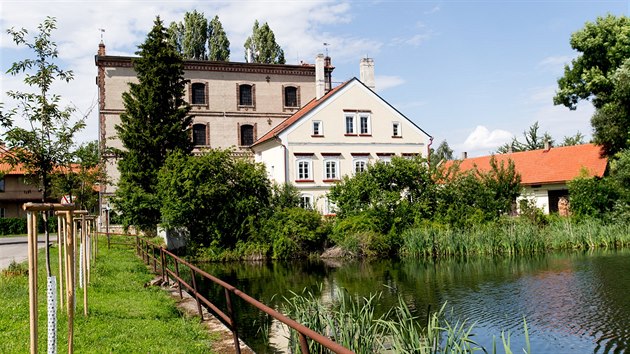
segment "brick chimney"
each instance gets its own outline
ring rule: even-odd
[[[99,44],[98,49],[97,55],[100,56],[105,56],[106,54],[106,49],[105,45],[102,40]]]
[[[371,58],[361,58],[360,65],[360,81],[364,83],[368,87],[375,92],[374,64],[374,60]]]
[[[316,94],[316,99],[318,100],[324,96],[325,92],[325,88],[326,84],[325,85],[324,69],[325,59],[323,54],[318,54],[316,58],[315,65],[315,70],[316,80],[315,84]]]

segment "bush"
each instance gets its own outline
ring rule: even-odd
[[[267,221],[263,227],[262,232],[265,238],[268,238],[273,245],[272,250],[274,259],[281,259],[294,258],[307,255],[308,253],[322,250],[327,235],[323,232],[324,229],[321,215],[316,211],[299,208],[287,208],[276,212]]]
[[[0,234],[4,235],[27,234],[27,221],[25,217],[23,218],[0,218]]]
[[[366,211],[343,219],[339,219],[333,228],[331,237],[332,241],[345,250],[350,252],[358,256],[364,256],[368,257],[381,256],[389,254],[394,250],[395,238],[386,235],[382,233],[382,228],[381,221],[377,214],[373,211]]]

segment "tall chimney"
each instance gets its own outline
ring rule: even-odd
[[[360,65],[360,80],[369,88],[374,91],[375,89],[374,66],[374,60],[371,58],[361,58]]]
[[[546,139],[544,141],[544,149],[545,151],[549,151],[551,147],[551,146],[550,142]]]
[[[102,40],[99,44],[99,46],[97,54],[99,56],[105,56],[106,54],[105,44],[104,44]]]
[[[315,82],[316,96],[317,101],[324,96],[325,92],[324,64],[325,60],[323,54],[318,54],[316,58],[315,66],[316,84]]]
[[[463,160],[467,159],[468,156],[467,151],[466,153],[465,151],[461,153],[461,160]]]
[[[330,56],[326,56],[324,60],[325,68],[324,66],[325,84],[325,93],[329,92],[332,88],[332,67],[331,58]]]

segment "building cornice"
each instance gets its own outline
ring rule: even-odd
[[[212,61],[187,60],[184,63],[184,70],[226,72],[265,74],[303,76],[315,76],[315,65],[296,65],[251,63]],[[115,56],[103,56],[95,55],[95,65],[99,67],[110,67],[133,68],[132,61],[135,57]],[[326,67],[326,71],[331,72],[335,67]]]

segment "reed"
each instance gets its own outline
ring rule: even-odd
[[[490,352],[473,341],[474,325],[465,320],[449,321],[445,315],[446,303],[438,311],[431,314],[425,325],[412,312],[401,295],[397,305],[381,316],[375,316],[375,309],[381,294],[372,295],[363,298],[349,295],[345,290],[340,291],[338,297],[326,303],[305,289],[301,294],[293,293],[291,297],[285,298],[281,308],[284,313],[314,330],[327,336],[357,353],[384,353],[417,354]],[[292,330],[289,336],[289,351],[293,353],[300,352],[297,334]],[[511,352],[509,332],[501,332],[501,340],[505,353]],[[329,353],[326,349],[310,340],[308,349],[313,353]],[[522,348],[525,353],[531,353],[527,325],[524,320],[526,348]],[[496,339],[492,344],[492,353],[496,353]],[[448,318],[455,318],[452,312]]]
[[[486,255],[511,255],[544,253],[553,250],[561,250],[607,248],[617,248],[630,246],[630,224],[626,223],[608,224],[598,220],[588,220],[576,221],[566,218],[553,219],[546,225],[541,226],[515,218],[488,224],[478,225],[465,229],[456,229],[448,227],[430,225],[410,229],[403,233],[401,255],[422,258],[432,258]]]

